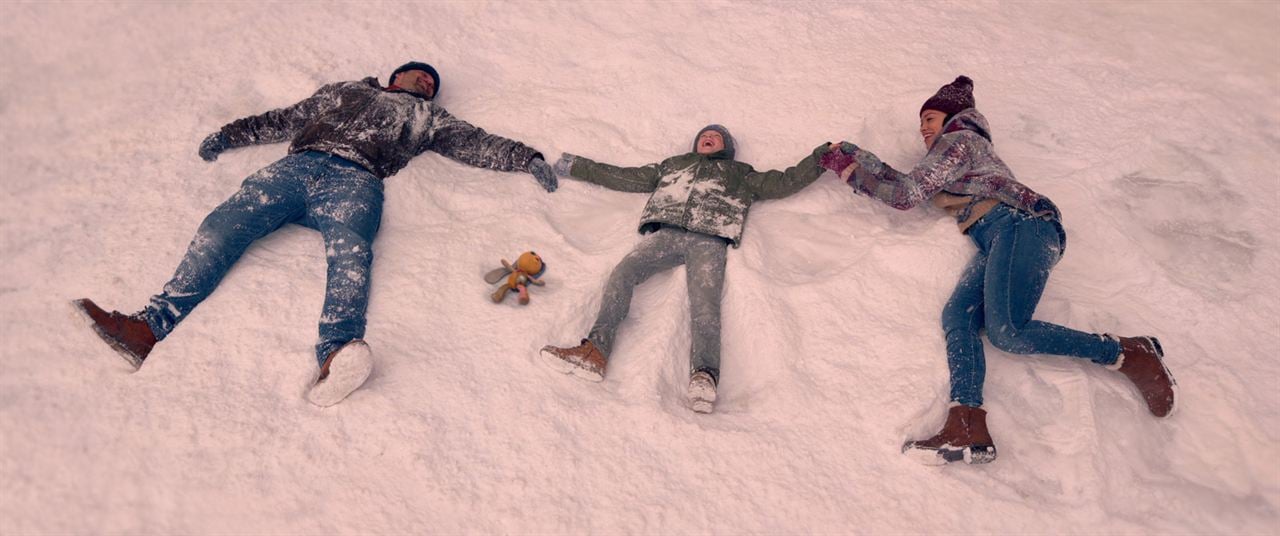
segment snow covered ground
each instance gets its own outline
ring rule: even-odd
[[[1280,266],[1276,231],[1280,154],[1280,7],[1275,3],[720,3],[543,2],[102,4],[5,2],[0,17],[0,534],[127,533],[1127,533],[1275,534],[1280,528]],[[755,205],[741,246],[728,256],[721,402],[713,415],[695,415],[681,405],[689,344],[683,268],[656,277],[640,288],[605,382],[593,385],[551,372],[536,360],[540,345],[573,343],[587,331],[609,269],[639,240],[634,227],[646,198],[569,181],[549,196],[528,176],[471,169],[428,153],[387,181],[387,206],[377,247],[368,336],[378,363],[369,384],[340,405],[323,410],[304,402],[325,270],[319,235],[289,227],[255,245],[214,294],[134,373],[69,312],[67,300],[87,296],[110,308],[134,311],[168,279],[200,220],[250,173],[284,155],[285,144],[234,150],[211,165],[195,156],[202,137],[230,120],[296,102],[326,82],[386,74],[410,58],[431,62],[443,73],[440,102],[454,114],[556,156],[563,150],[622,165],[643,165],[685,150],[700,126],[723,122],[739,138],[739,158],[763,169],[788,167],[823,140],[850,139],[907,168],[923,154],[914,116],[923,100],[959,73],[970,75],[1001,155],[1021,179],[1062,207],[1070,240],[1036,316],[1089,331],[1160,335],[1182,391],[1179,414],[1157,422],[1117,373],[1064,358],[988,353],[987,409],[1001,457],[990,466],[921,467],[897,452],[903,439],[935,431],[946,405],[946,368],[938,315],[972,247],[938,211],[898,212],[857,197],[830,174],[792,198]],[[528,248],[540,252],[551,266],[531,305],[491,304],[481,274]]]

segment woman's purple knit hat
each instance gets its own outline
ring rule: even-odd
[[[962,75],[949,84],[943,86],[921,106],[920,113],[930,109],[945,113],[949,117],[961,111],[975,106],[973,94],[973,81],[966,76]]]

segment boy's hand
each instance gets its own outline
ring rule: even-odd
[[[557,176],[565,177],[569,177],[573,162],[576,156],[568,153],[562,153],[561,158],[557,161],[553,167],[553,169]]]
[[[833,142],[829,143],[828,151],[820,159],[820,165],[824,168],[835,172],[840,176],[842,180],[848,181],[849,177],[857,170],[858,164],[853,153],[856,152],[856,146],[850,143],[841,141],[839,144]]]
[[[851,166],[856,165],[856,161],[853,155],[847,154],[833,146],[833,149],[823,154],[820,158],[820,165],[824,168],[835,172],[839,174]]]
[[[549,193],[554,192],[558,186],[558,180],[555,173],[550,166],[540,157],[533,157],[528,164],[528,171],[532,174],[539,184],[542,187]]]

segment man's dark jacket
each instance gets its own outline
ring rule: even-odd
[[[289,152],[319,151],[344,158],[360,165],[382,179],[393,175],[419,154],[429,149],[465,164],[504,171],[528,171],[527,164],[538,152],[519,142],[491,134],[453,116],[434,102],[407,91],[382,89],[375,78],[370,77],[360,81],[339,82],[322,86],[314,95],[292,106],[237,120],[223,127],[221,131],[230,148],[292,140]]]

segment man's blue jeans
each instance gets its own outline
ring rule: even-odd
[[[977,246],[978,252],[969,263],[942,313],[942,323],[946,338],[951,381],[951,400],[969,406],[982,406],[985,360],[979,331],[985,328],[988,338],[997,349],[1016,354],[1049,354],[1085,358],[1102,365],[1115,364],[1120,352],[1119,343],[1104,336],[1077,331],[1061,326],[1031,319],[1052,269],[1062,254],[1062,239],[1057,222],[1035,217],[1002,204],[993,209],[970,228],[968,234]]]
[[[328,265],[326,295],[321,316],[316,354],[318,362],[347,342],[364,336],[373,253],[371,247],[380,224],[383,201],[383,185],[380,179],[360,166],[345,159],[319,152],[291,154],[248,177],[237,192],[205,218],[176,271],[161,293],[152,297],[144,315],[157,339],[164,339],[194,308],[211,294],[231,267],[254,241],[290,223],[296,223],[319,231],[323,237]]]

